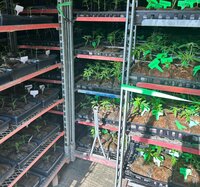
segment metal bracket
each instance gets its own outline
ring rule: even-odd
[[[90,157],[93,153],[94,149],[97,139],[98,140],[102,151],[104,157],[106,158],[106,156],[101,142],[99,132],[99,128],[98,113],[98,107],[94,107],[93,110],[94,116],[95,130],[95,136],[92,147],[90,154]]]

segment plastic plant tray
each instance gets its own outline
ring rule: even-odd
[[[42,138],[38,138],[37,135],[39,135],[42,131],[41,129],[40,132],[37,133],[36,131],[36,136],[34,136],[33,134],[34,130],[32,127],[33,127],[37,124],[35,124],[36,121],[32,123],[31,126],[26,129],[24,129],[24,130],[20,132],[20,134],[24,134],[28,135],[27,134],[31,136],[32,135],[33,135],[33,136],[32,140],[36,142],[40,145],[41,144],[51,137],[55,135],[56,133],[60,131],[60,124],[54,124],[56,123],[49,124],[49,121],[48,124],[45,126],[48,126],[55,127],[43,137]],[[32,134],[30,133],[31,130]]]
[[[74,13],[76,17],[123,17],[121,18],[126,17],[126,12],[120,11],[103,11],[99,12],[98,10],[98,12],[82,11],[75,11]]]
[[[17,183],[17,187],[28,187],[28,186],[32,187],[36,187],[40,186],[45,179],[45,177],[41,175],[40,175],[37,173],[30,171],[20,179]],[[26,178],[28,177],[31,176],[37,177],[38,180],[37,180],[35,184],[30,183],[33,181],[30,181]]]
[[[11,81],[12,79],[11,75],[12,71],[13,70],[6,70],[5,68],[4,73],[0,74],[0,85],[1,85],[5,84]]]
[[[195,147],[196,144],[198,146],[200,143],[200,136],[197,134],[193,134],[179,131],[166,129],[162,128],[158,128],[153,126],[141,124],[137,124],[132,122],[133,123],[129,123],[131,132],[139,132],[146,135],[152,136],[152,135],[161,137],[166,138],[173,140],[179,140],[179,141],[187,143],[187,146]]]
[[[0,127],[0,134],[4,132],[9,129],[9,124],[10,126],[11,119],[3,116],[0,116],[0,121],[3,121],[2,125]]]
[[[15,165],[14,165],[10,163],[5,163],[4,160],[0,160],[0,164],[6,165],[9,166],[9,170],[4,173],[2,174],[4,175],[0,175],[0,185],[8,178],[13,175],[13,174],[15,171]]]
[[[20,159],[17,158],[17,156],[16,152],[12,151],[14,150],[12,147],[12,150],[8,150],[7,154],[6,156],[1,154],[3,153],[1,151],[0,154],[0,160],[4,161],[4,162],[9,164],[10,163],[14,165],[16,165],[20,167],[24,167],[23,166],[26,162],[39,148],[40,147],[39,144],[34,141],[31,142],[36,144],[36,145],[32,151],[31,152],[27,152],[29,153],[24,157]],[[16,155],[15,159],[10,158],[11,155],[15,153]],[[24,152],[22,153],[28,153],[25,151],[19,150],[21,151],[17,154]]]
[[[64,150],[60,148],[57,148],[56,153],[58,153],[56,160],[52,163],[51,163],[50,167],[45,169],[40,167],[45,166],[44,164],[45,162],[45,156],[49,156],[54,154],[53,149],[52,149],[45,154],[43,158],[42,158],[35,164],[31,170],[37,173],[46,177],[48,177],[52,171],[53,169],[54,171],[54,169],[63,157],[64,155]]]
[[[35,72],[36,70],[36,64],[32,63],[28,64],[27,64],[22,67],[14,69],[13,68],[12,75],[12,80],[15,80],[31,73]]]
[[[1,15],[0,16],[0,25],[17,25],[32,24],[47,23],[51,23],[53,21],[53,17],[49,16],[43,16],[45,15],[39,16],[21,16],[11,15],[3,14]]]
[[[15,115],[9,114],[3,111],[0,112],[0,115],[2,115],[11,119],[12,123],[18,124],[22,121],[29,117],[30,116],[38,110],[41,109],[41,104],[39,103],[34,103],[33,101],[32,105],[33,104],[32,108],[31,108],[27,110],[23,111],[23,113],[18,114],[20,115]]]
[[[48,88],[50,89],[46,88],[45,87],[44,93],[45,95],[45,91],[52,91],[51,95],[45,98],[43,98],[41,93],[35,98],[37,98],[40,103],[41,101],[42,107],[46,107],[47,106],[55,100],[58,99],[60,90],[55,88]]]
[[[132,74],[130,77],[130,82],[134,84],[139,83],[137,82],[142,82],[149,83],[165,85],[170,86],[184,87],[187,88],[200,89],[200,83],[197,79],[197,81],[192,81],[180,79],[173,79],[165,78],[146,76],[139,74]]]

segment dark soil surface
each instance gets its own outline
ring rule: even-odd
[[[163,73],[159,71],[156,69],[151,70],[148,66],[148,63],[146,62],[139,62],[132,68],[131,73],[132,75],[137,74],[141,74],[145,76],[161,77],[164,78],[178,79],[182,79],[191,81],[195,81],[196,79],[197,78],[193,77],[193,69],[192,67],[184,68],[179,66],[171,65],[172,66],[168,69],[164,67],[162,68],[164,72]]]
[[[40,177],[29,173],[27,174],[25,174],[20,180],[17,184],[17,187],[36,187],[38,186],[40,181]]]

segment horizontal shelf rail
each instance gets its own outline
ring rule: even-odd
[[[46,141],[33,156],[31,156],[29,160],[27,162],[23,168],[16,168],[15,173],[2,184],[2,187],[11,187],[15,185],[30,169],[49,149],[62,137],[64,136],[64,132],[60,132],[62,133],[59,133],[54,137]]]
[[[62,81],[58,80],[45,79],[41,78],[32,78],[34,79],[30,79],[30,81],[38,82],[45,83],[58,84],[62,84]]]
[[[0,91],[2,91],[6,89],[10,88],[16,85],[26,81],[33,78],[45,73],[58,68],[61,68],[61,63],[60,63],[53,65],[40,70],[33,73],[27,75],[15,80],[0,86]]]
[[[59,51],[60,49],[60,47],[46,46],[39,46],[25,45],[18,45],[18,48],[23,49],[35,49],[44,50],[48,50]]]
[[[183,146],[185,145],[180,145],[171,143],[170,144],[168,140],[164,141],[153,139],[153,137],[149,138],[142,137],[140,136],[132,135],[132,140],[134,140],[134,141],[143,143],[155,145],[163,147],[170,149],[178,150],[178,151],[191,153],[193,154],[200,155],[200,150],[198,149],[190,148]]]
[[[0,135],[0,144],[1,144],[7,140],[22,129],[27,126],[41,116],[58,105],[64,102],[64,99],[61,99],[59,100],[40,111],[38,112],[33,116],[29,119],[27,121],[23,122],[17,126],[14,126],[13,129],[9,129],[9,130],[1,134]]]
[[[91,55],[77,54],[76,57],[82,59],[88,59],[97,60],[108,61],[123,62],[123,58],[116,57],[112,57],[104,56]]]
[[[77,17],[75,20],[75,21],[80,22],[119,22],[124,23],[126,22],[126,18],[124,17]]]
[[[60,115],[64,115],[64,112],[55,110],[49,110],[51,111],[47,111],[50,113]]]
[[[116,167],[116,162],[112,160],[105,159],[103,156],[95,155],[88,155],[88,153],[84,153],[79,151],[75,151],[75,157],[85,160],[87,160],[93,162],[99,163],[106,166],[114,168]]]
[[[30,14],[28,15],[35,14],[57,14],[58,13],[57,9],[27,9],[20,13],[21,14]]]
[[[99,128],[107,129],[108,130],[117,132],[118,131],[118,127],[110,124],[104,124],[100,123],[99,126]],[[95,124],[91,122],[87,122],[79,120],[76,121],[76,122],[81,125],[90,126],[95,127]]]
[[[46,29],[56,29],[60,28],[60,24],[56,23],[49,23],[47,24],[35,24],[19,25],[14,25],[4,26],[0,26],[0,32],[13,32],[18,31],[31,30]]]
[[[156,84],[148,83],[144,83],[140,82],[136,84],[136,86],[142,88],[151,89],[163,91],[169,92],[180,93],[184,94],[193,95],[200,96],[200,90],[196,89],[194,89],[179,87],[169,86]]]

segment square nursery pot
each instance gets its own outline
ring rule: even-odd
[[[36,153],[39,147],[38,143],[32,140],[28,143],[29,142],[26,142],[19,147],[19,151],[17,152],[15,147],[16,143],[17,142],[21,141],[20,137],[22,137],[18,135],[15,135],[14,138],[12,138],[5,142],[0,148],[0,160],[3,160],[5,164],[6,163],[10,163],[17,166],[22,167],[26,164],[27,160]],[[28,138],[31,139],[31,137]]]
[[[31,170],[44,176],[48,177],[51,173],[55,167],[56,167],[63,157],[64,155],[64,151],[63,149],[59,147],[60,148],[56,148],[55,152],[54,149],[49,150],[37,163],[33,166]]]
[[[3,116],[0,116],[0,134],[1,134],[6,131],[8,130],[10,125],[11,119]]]
[[[43,16],[45,15],[39,16],[23,16],[11,15],[3,14],[1,15],[0,16],[0,25],[16,25],[33,24],[45,23],[49,23],[53,22],[53,17],[51,16]]]
[[[0,85],[6,84],[7,83],[11,81],[12,79],[11,75],[12,71],[11,69],[4,68],[0,68]]]
[[[45,179],[45,177],[33,172],[30,171],[22,177],[17,183],[17,187],[36,187],[40,186]]]
[[[14,165],[10,163],[5,163],[4,160],[0,160],[0,184],[1,186],[3,182],[14,174],[15,170],[15,165]]]
[[[27,104],[20,102],[21,105],[18,109],[16,106],[16,110],[13,111],[11,106],[7,107],[5,107],[2,109],[0,109],[0,115],[2,115],[11,119],[11,122],[15,124],[19,124],[20,122],[24,120],[28,117],[32,115],[37,111],[42,108],[40,103],[30,102],[32,101],[28,102],[28,104]]]
[[[42,103],[42,107],[46,107],[53,102],[53,101],[58,99],[59,97],[59,95],[60,89],[52,88],[45,88],[43,94],[41,93],[35,97],[39,100],[38,101]]]
[[[44,123],[42,126],[37,132],[37,129],[33,127],[35,127],[42,122],[39,120],[34,121],[32,124],[30,124],[32,125],[22,130],[22,131],[19,133],[23,135],[24,134],[32,136],[32,140],[36,142],[40,145],[41,144],[51,137],[55,135],[56,133],[60,131],[60,124],[56,123],[54,123],[47,121],[46,124],[47,122],[46,126]]]
[[[37,59],[31,59],[31,61],[32,61],[37,64],[36,65],[37,70],[47,67],[56,63],[56,61],[57,55],[48,55],[50,56],[44,55],[38,55]]]

